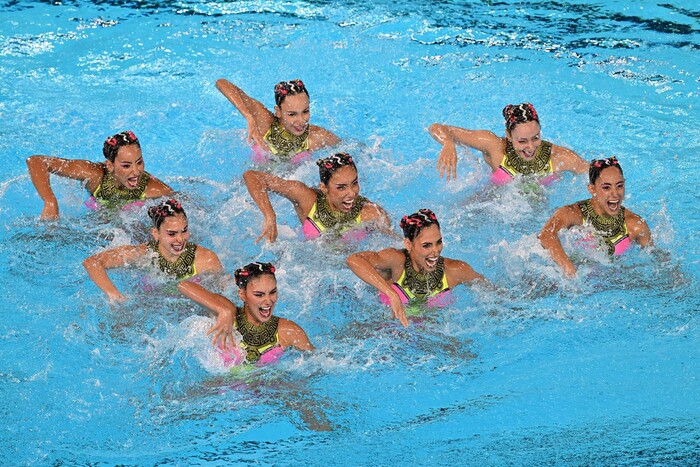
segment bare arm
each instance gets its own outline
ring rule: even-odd
[[[216,324],[207,331],[207,335],[212,335],[212,345],[216,347],[224,348],[228,345],[235,345],[235,341],[232,334],[233,322],[237,308],[232,302],[222,295],[210,291],[195,282],[187,281],[183,281],[178,284],[178,290],[186,297],[198,304],[214,312],[217,316]]]
[[[109,300],[113,302],[121,302],[126,300],[110,279],[107,273],[107,269],[115,268],[125,266],[143,257],[146,252],[146,244],[133,246],[133,245],[122,246],[100,252],[85,259],[82,263],[88,274],[95,284],[107,295]]]
[[[217,255],[211,250],[198,245],[195,254],[195,266],[198,274],[201,273],[219,273],[224,271],[223,265]]]
[[[556,145],[552,145],[552,163],[555,172],[566,171],[574,172],[578,174],[587,173],[589,169],[589,163],[585,161],[575,152],[567,148]]]
[[[391,235],[395,235],[391,227],[391,222],[389,217],[385,210],[382,207],[375,203],[370,201],[363,206],[361,213],[361,219],[365,222],[371,223],[379,229]]]
[[[82,181],[87,180],[88,191],[92,192],[98,187],[103,175],[103,165],[85,160],[72,160],[48,156],[35,155],[29,157],[26,161],[31,180],[44,204],[41,215],[41,219],[57,219],[59,215],[58,203],[50,183],[50,174],[56,174],[65,177]]]
[[[639,216],[629,210],[625,210],[625,220],[631,240],[637,242],[642,247],[653,246],[653,241],[650,230],[646,222]]]
[[[278,330],[280,345],[284,348],[291,346],[299,350],[306,351],[313,351],[314,347],[311,343],[303,329],[294,322],[286,319],[280,318],[279,321]]]
[[[151,176],[151,178],[148,183],[146,187],[145,194],[146,198],[159,198],[159,197],[172,195],[174,192],[171,187],[166,184],[155,177]]]
[[[346,259],[346,263],[355,274],[366,283],[376,288],[379,292],[384,294],[389,298],[394,316],[399,319],[403,326],[408,326],[408,321],[405,314],[405,310],[398,294],[391,286],[390,281],[403,266],[404,255],[398,250],[392,248],[388,248],[378,252],[370,251],[365,251],[352,254]]]
[[[560,240],[558,234],[562,229],[567,229],[575,225],[581,225],[583,222],[582,214],[577,205],[573,204],[559,208],[549,220],[545,224],[539,235],[540,243],[550,254],[555,263],[560,266],[568,277],[573,277],[576,273],[576,269],[571,260],[564,250]]]
[[[250,139],[267,150],[269,149],[263,139],[264,135],[269,129],[275,116],[258,101],[250,97],[246,94],[237,86],[225,79],[220,79],[216,81],[216,86],[219,90],[236,108],[246,120]]]
[[[486,130],[468,130],[463,128],[442,124],[435,123],[430,126],[428,130],[432,137],[443,146],[438,159],[437,167],[441,178],[446,175],[448,181],[452,178],[456,179],[456,169],[457,163],[456,144],[467,146],[482,152],[484,159],[494,171],[497,170],[500,163],[499,155],[503,153],[503,140],[491,132]]]
[[[276,214],[270,201],[268,192],[272,191],[286,198],[291,201],[301,222],[311,209],[316,200],[316,191],[299,181],[283,179],[274,175],[259,171],[249,170],[243,174],[244,181],[253,200],[259,208],[264,217],[262,232],[260,236],[256,239],[256,243],[265,238],[270,242],[275,242],[277,234]]]
[[[340,140],[335,134],[321,127],[314,125],[309,125],[309,150],[314,151],[323,147],[334,146],[338,144]]]
[[[488,283],[484,276],[476,272],[470,265],[463,261],[447,258],[445,258],[445,269],[449,287],[452,288],[460,284],[477,281],[479,282]]]

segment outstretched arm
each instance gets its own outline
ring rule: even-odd
[[[235,341],[232,334],[233,322],[237,308],[232,302],[222,295],[210,291],[195,282],[187,281],[183,281],[178,284],[178,290],[186,297],[217,314],[217,319],[216,324],[207,331],[207,335],[212,335],[212,345],[216,347],[224,348],[228,345],[235,345]]]
[[[246,94],[237,86],[225,79],[220,79],[216,81],[216,86],[219,90],[237,109],[246,120],[249,134],[249,138],[266,150],[269,150],[263,138],[273,121],[273,114],[268,110],[258,101],[250,97]]]
[[[575,205],[568,205],[558,209],[550,219],[545,224],[539,235],[540,242],[543,247],[548,250],[554,262],[562,268],[566,276],[573,277],[576,273],[576,269],[571,260],[564,250],[560,240],[558,234],[562,229],[567,229],[575,225],[580,225],[584,222],[580,209]]]
[[[397,250],[389,248],[378,252],[366,251],[355,253],[351,255],[346,259],[346,263],[355,274],[366,283],[376,288],[379,292],[384,294],[389,298],[394,316],[399,319],[403,326],[407,327],[409,323],[405,313],[405,309],[397,292],[393,289],[388,281],[392,279],[392,272],[395,267],[403,267],[403,254]],[[379,272],[383,272],[384,276]]]
[[[494,171],[497,170],[500,163],[496,156],[501,152],[502,140],[492,132],[485,130],[468,130],[463,128],[442,124],[435,123],[430,126],[428,130],[431,136],[443,146],[438,159],[437,168],[441,177],[446,176],[448,181],[452,178],[456,179],[456,169],[457,163],[456,144],[467,146],[482,152],[484,159]]]
[[[286,319],[280,318],[278,328],[278,332],[280,341],[280,345],[284,348],[291,346],[299,350],[306,351],[313,351],[314,347],[311,343],[303,329],[294,322]]]
[[[146,252],[146,245],[127,245],[100,252],[85,259],[82,263],[88,274],[93,281],[108,297],[109,301],[114,302],[122,302],[126,300],[126,297],[122,295],[110,279],[107,273],[107,269],[125,266],[143,257]]]
[[[293,204],[298,217],[302,221],[311,209],[316,200],[316,192],[300,181],[283,179],[274,175],[259,171],[249,170],[243,174],[244,181],[252,198],[264,216],[262,231],[261,235],[256,239],[256,243],[265,238],[270,242],[275,242],[277,234],[276,214],[271,203],[268,192],[272,191],[288,199]]]
[[[59,215],[58,203],[50,183],[50,174],[52,173],[69,178],[88,181],[88,190],[93,191],[98,187],[103,175],[103,165],[84,160],[72,160],[48,156],[35,155],[29,157],[26,161],[31,180],[44,204],[40,219],[57,219]]]

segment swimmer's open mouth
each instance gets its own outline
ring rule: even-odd
[[[342,205],[347,211],[351,210],[355,202],[355,199],[353,199],[349,201],[343,201]]]
[[[265,318],[269,318],[272,314],[272,307],[260,307],[259,310],[261,317]]]
[[[127,184],[129,188],[135,188],[138,186],[139,178],[138,176],[134,177],[131,177],[127,178]]]
[[[428,269],[435,269],[435,268],[437,264],[439,256],[434,258],[426,258],[425,262]]]
[[[621,200],[608,200],[607,203],[608,208],[611,212],[615,212],[618,211],[621,205]]]

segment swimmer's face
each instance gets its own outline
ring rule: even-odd
[[[329,205],[333,211],[350,212],[357,198],[360,188],[358,176],[356,168],[351,165],[347,165],[337,169],[331,176],[327,184],[321,183],[320,186],[321,191],[326,195]]]
[[[310,116],[310,106],[309,97],[304,92],[287,96],[279,106],[275,106],[275,114],[280,120],[282,127],[287,131],[298,136],[303,134],[306,130],[309,124]]]
[[[144,163],[140,147],[135,144],[120,146],[114,161],[114,162],[107,160],[106,163],[108,169],[113,175],[116,181],[119,186],[131,190],[138,188],[139,179],[144,170]]]
[[[536,120],[523,123],[519,123],[510,131],[506,131],[506,135],[511,142],[517,155],[527,161],[533,160],[536,150],[541,144],[541,130],[540,125]]]
[[[404,240],[404,246],[409,253],[412,263],[413,268],[419,272],[429,272],[435,270],[440,256],[443,249],[443,242],[440,229],[438,225],[434,224],[427,227],[423,228],[413,241],[406,238]]]
[[[616,215],[621,209],[625,194],[625,180],[620,170],[616,166],[612,166],[603,169],[594,184],[589,184],[588,189],[592,196],[592,204],[596,213],[600,215],[605,214],[611,216]]]
[[[253,324],[258,325],[268,321],[272,317],[274,309],[278,296],[276,278],[270,274],[263,274],[249,280],[245,289],[239,289],[238,293],[240,298],[245,304],[244,311],[249,322]]]
[[[152,234],[154,238],[158,243],[158,248],[163,257],[169,261],[176,261],[184,251],[185,245],[190,236],[187,219],[184,214],[180,213],[165,218],[158,229],[152,228]]]

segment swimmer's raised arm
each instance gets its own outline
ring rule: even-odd
[[[249,138],[266,150],[270,150],[263,138],[267,130],[270,126],[273,120],[274,116],[265,106],[258,101],[250,97],[238,87],[227,80],[222,78],[216,81],[216,86],[219,90],[237,109],[246,120],[249,134]]]
[[[55,157],[39,155],[32,155],[26,161],[29,174],[33,184],[44,203],[40,219],[57,219],[59,215],[59,209],[57,200],[50,183],[50,173],[77,180],[87,181],[87,189],[92,192],[98,187],[103,175],[103,165],[85,160],[72,160]]]
[[[280,345],[285,348],[290,346],[303,351],[313,351],[314,348],[304,330],[294,322],[283,318],[279,318],[278,329],[278,333]]]
[[[186,297],[213,312],[217,315],[217,322],[206,333],[212,337],[212,345],[224,348],[228,345],[235,345],[235,341],[232,334],[233,322],[237,309],[235,304],[222,295],[210,291],[195,282],[187,281],[182,281],[177,286],[179,291]]]
[[[122,302],[126,300],[126,297],[122,295],[110,279],[107,273],[107,269],[121,267],[137,261],[146,255],[146,244],[140,245],[127,245],[118,247],[98,253],[87,258],[82,263],[88,274],[93,281],[108,297],[111,302]]]
[[[393,248],[387,248],[377,252],[371,251],[364,251],[352,254],[346,260],[347,265],[357,276],[366,283],[376,288],[379,292],[384,294],[389,298],[394,316],[399,319],[403,326],[408,326],[408,320],[407,320],[404,307],[398,294],[391,286],[390,282],[397,271],[403,268],[404,256],[402,252]]]
[[[437,168],[441,177],[446,176],[448,181],[452,178],[456,179],[456,169],[457,163],[456,144],[467,146],[482,152],[483,156],[485,160],[493,170],[497,169],[500,162],[498,155],[503,144],[501,139],[492,132],[487,130],[470,130],[444,124],[435,123],[430,125],[428,130],[432,137],[443,146],[438,159]]]
[[[554,214],[545,224],[539,235],[539,239],[542,246],[549,251],[550,255],[556,264],[561,267],[566,276],[571,277],[575,276],[576,272],[576,268],[571,260],[564,250],[558,235],[561,230],[570,228],[575,225],[581,225],[583,222],[583,217],[580,209],[576,204],[560,207]]]
[[[300,181],[283,179],[274,175],[260,171],[248,170],[242,176],[252,198],[260,210],[264,217],[262,232],[255,242],[265,238],[270,242],[275,242],[277,235],[276,215],[267,192],[272,191],[286,198],[292,203],[299,218],[302,222],[316,201],[317,192]]]

